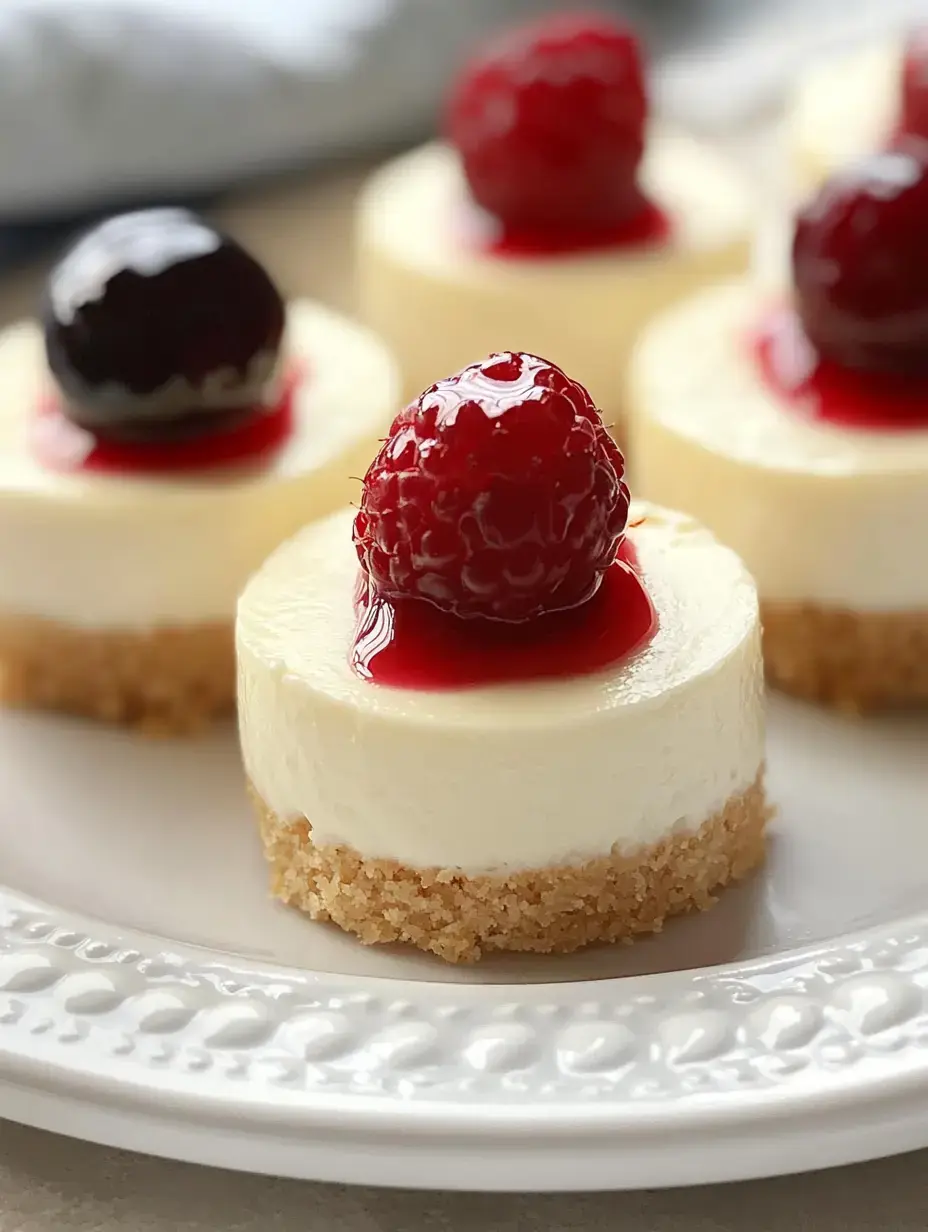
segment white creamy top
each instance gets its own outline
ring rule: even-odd
[[[306,370],[296,394],[293,434],[277,454],[261,467],[160,475],[61,472],[41,465],[28,442],[37,398],[48,380],[40,328],[33,322],[19,323],[0,334],[0,614],[38,617],[84,627],[127,628],[228,619],[246,578],[278,543],[306,522],[348,502],[398,407],[398,376],[390,353],[374,335],[326,309],[304,300],[289,305],[285,348]]]
[[[749,332],[758,325],[769,299],[752,283],[742,282],[706,290],[669,311],[647,331],[634,358],[628,379],[634,488],[653,501],[673,502],[692,513],[742,556],[757,581],[761,599],[875,611],[928,611],[928,549],[924,546],[928,518],[928,430],[876,431],[835,426],[805,417],[799,407],[786,405],[761,377],[749,343]]]
[[[247,587],[239,603],[237,626],[240,731],[246,771],[267,805],[282,819],[309,818],[318,844],[346,844],[368,857],[391,857],[411,866],[480,870],[537,867],[650,845],[675,830],[697,827],[756,779],[763,759],[763,706],[757,599],[753,584],[738,559],[689,519],[650,506],[632,506],[632,538],[659,620],[659,631],[646,649],[628,661],[593,676],[435,692],[389,688],[361,680],[349,666],[357,560],[351,541],[351,514],[340,514],[308,528],[276,552]]]

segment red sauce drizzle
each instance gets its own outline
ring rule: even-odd
[[[901,374],[870,372],[843,367],[816,352],[807,338],[796,315],[791,309],[781,308],[771,313],[752,338],[754,354],[765,382],[786,404],[807,418],[845,428],[876,431],[901,431],[928,428],[928,379]]]
[[[56,395],[48,394],[40,402],[32,425],[31,445],[40,462],[50,469],[67,472],[90,471],[97,473],[163,473],[188,472],[261,463],[277,452],[289,438],[293,430],[295,392],[306,376],[294,365],[285,375],[278,400],[274,405],[228,413],[228,426],[175,439],[115,440],[96,436],[67,418]],[[211,410],[209,417],[221,422],[225,413]]]
[[[462,619],[442,612],[427,602],[416,600],[393,601],[370,596],[362,580],[357,603],[358,622],[351,655],[352,666],[362,678],[384,686],[431,691],[592,674],[631,657],[652,639],[658,627],[657,615],[641,580],[633,546],[625,539],[617,562],[607,571],[595,596],[579,608],[546,615],[526,624]]]
[[[510,259],[555,257],[588,252],[659,247],[668,242],[672,233],[672,220],[656,205],[643,197],[641,210],[620,224],[606,228],[562,229],[540,232],[508,228],[494,219],[482,216],[465,224],[465,237],[470,246],[481,249],[491,256]]]

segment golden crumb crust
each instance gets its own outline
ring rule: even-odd
[[[315,846],[309,821],[283,822],[250,787],[271,872],[272,891],[281,900],[306,912],[314,920],[333,922],[367,944],[405,942],[453,963],[473,962],[491,950],[567,953],[595,942],[613,942],[660,930],[667,917],[713,905],[715,892],[751,871],[763,858],[765,828],[769,814],[761,777],[693,832],[672,834],[657,844],[633,854],[612,854],[574,866],[554,866],[507,875],[468,876],[452,870],[410,868],[391,860],[365,859],[347,846]]]
[[[0,701],[7,705],[67,713],[103,722],[135,727],[153,734],[185,734],[199,729],[216,717],[233,713],[235,700],[234,630],[231,621],[185,626],[165,626],[146,631],[81,629],[34,618],[1,617],[0,622]]]
[[[761,604],[765,668],[769,683],[790,694],[854,713],[928,704],[928,611],[889,613],[864,612],[821,607],[811,604]]]

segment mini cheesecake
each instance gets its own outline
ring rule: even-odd
[[[395,413],[399,382],[388,350],[367,331],[308,301],[284,305],[266,272],[234,242],[184,210],[152,210],[109,219],[70,247],[49,278],[41,322],[23,321],[0,333],[0,678],[3,701],[165,731],[186,730],[233,708],[235,688],[233,625],[235,601],[247,578],[275,546],[304,523],[344,505]]]
[[[899,133],[928,137],[928,26],[904,35],[869,44],[814,64],[800,79],[788,104],[785,129],[790,176],[800,195],[816,189],[836,171],[888,145]]]
[[[792,293],[779,299],[754,283],[734,282],[701,292],[652,323],[633,360],[628,386],[635,479],[642,495],[657,501],[673,499],[739,553],[757,581],[762,605],[766,667],[771,682],[797,695],[854,711],[928,702],[928,558],[921,537],[928,520],[928,174],[925,144],[909,140],[834,177],[798,216],[792,252]]]
[[[316,920],[333,922],[366,943],[405,942],[457,963],[493,950],[559,952],[656,931],[669,916],[710,905],[717,890],[753,869],[762,858],[765,828],[763,691],[757,594],[738,557],[690,519],[652,505],[629,505],[622,458],[585,391],[547,360],[505,352],[437,384],[400,415],[367,476],[358,514],[340,513],[307,528],[275,552],[247,586],[238,606],[239,721],[243,756],[276,895]]]
[[[755,213],[745,181],[723,158],[688,135],[649,121],[641,63],[633,37],[607,19],[562,15],[510,33],[477,54],[456,83],[448,103],[448,141],[432,143],[393,160],[375,174],[360,198],[357,235],[361,314],[392,346],[401,366],[406,398],[501,343],[549,356],[588,386],[610,426],[621,428],[623,409],[617,393],[627,354],[645,319],[700,284],[742,271],[747,265]]]

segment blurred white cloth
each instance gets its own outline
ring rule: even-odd
[[[127,196],[195,194],[265,170],[419,135],[433,125],[436,103],[465,47],[488,28],[554,6],[558,0],[0,0],[0,218],[81,210]],[[659,94],[669,109],[695,122],[725,126],[776,94],[802,55],[842,30],[870,31],[920,7],[907,0],[697,0],[660,0],[660,5],[626,0],[626,6],[665,32],[684,27],[696,36],[686,51],[669,58]]]
[[[84,208],[115,194],[197,192],[246,175],[338,151],[402,138],[427,123],[432,102],[441,92],[450,50],[465,44],[494,18],[495,0],[69,0],[0,0],[0,215]],[[503,11],[533,11],[533,0],[505,0]]]

